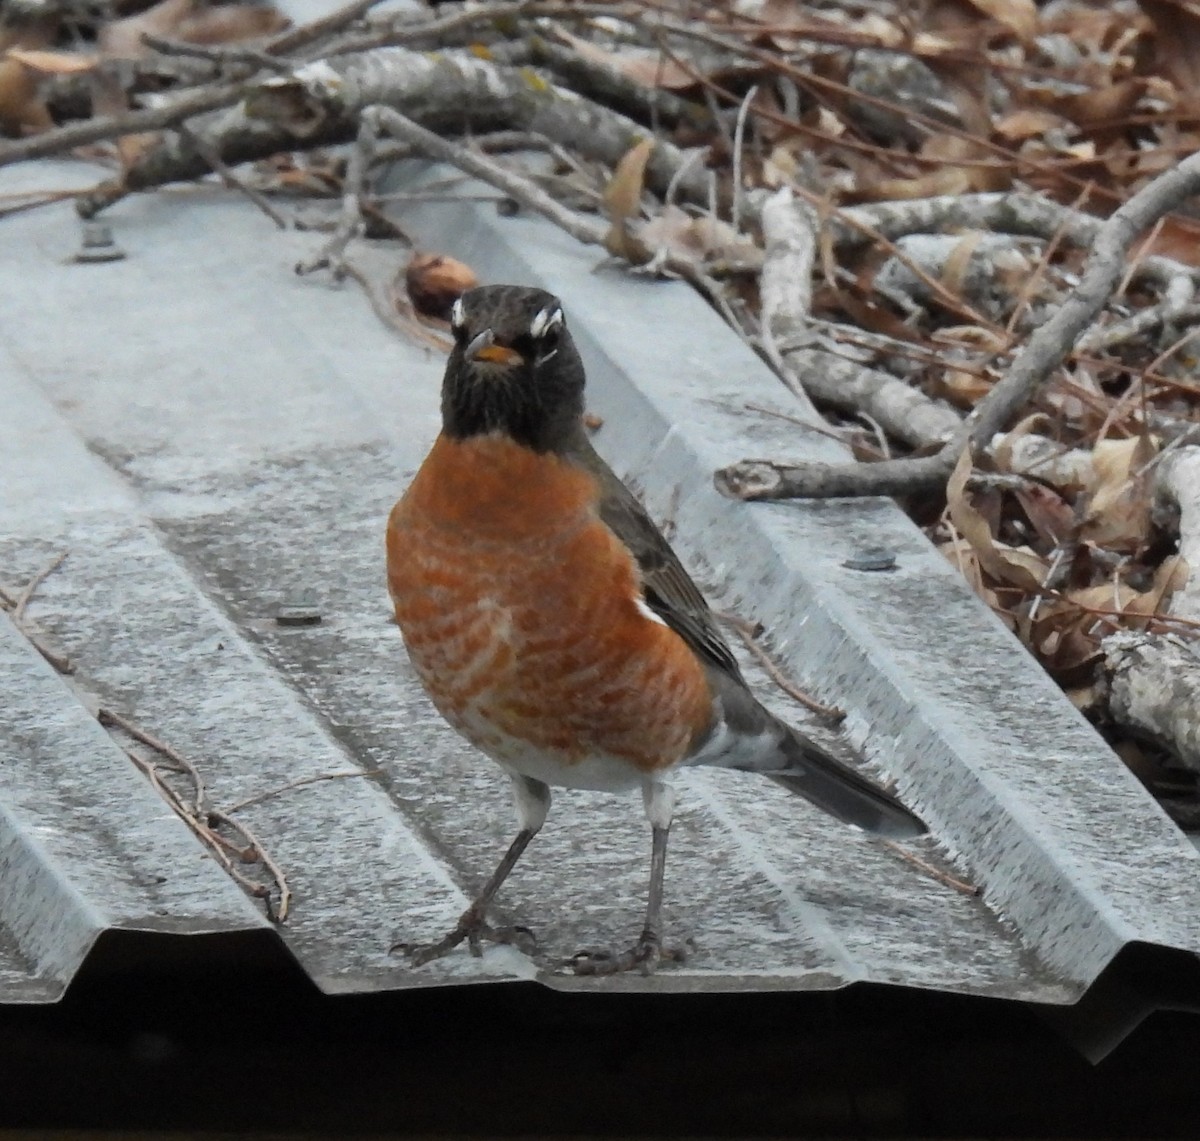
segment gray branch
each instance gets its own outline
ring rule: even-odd
[[[838,495],[900,495],[941,490],[962,453],[968,447],[984,448],[996,432],[1001,431],[1070,353],[1076,341],[1108,301],[1127,268],[1126,255],[1151,224],[1200,191],[1200,154],[1194,154],[1145,186],[1099,227],[1080,284],[1053,316],[1032,335],[1002,379],[971,413],[962,427],[936,456],[866,465],[789,465],[748,459],[716,473],[717,487],[729,495],[749,499],[815,497]]]

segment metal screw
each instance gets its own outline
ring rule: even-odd
[[[281,626],[308,626],[320,624],[322,620],[322,614],[315,602],[307,599],[288,599],[280,603],[275,614],[275,622]]]
[[[103,222],[87,221],[83,223],[81,247],[73,259],[80,263],[99,263],[120,260],[126,257],[125,252],[115,243],[111,227]]]
[[[896,569],[897,562],[895,553],[888,548],[880,547],[862,549],[842,563],[845,568],[868,572],[884,572]]]

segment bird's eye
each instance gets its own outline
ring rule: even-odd
[[[564,321],[562,311],[558,306],[549,306],[539,311],[533,319],[530,325],[530,336],[546,345],[553,345],[557,340]]]
[[[465,309],[461,296],[454,301],[451,308],[449,317],[451,328],[457,333],[463,329],[465,322]]]

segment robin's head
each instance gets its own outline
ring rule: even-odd
[[[567,330],[561,304],[552,294],[539,289],[516,286],[485,286],[468,291],[454,304],[450,320],[456,342],[447,363],[442,394],[443,427],[448,436],[459,438],[492,433],[505,433],[517,442],[538,451],[552,451],[564,446],[578,431],[583,409],[584,371],[576,349]]]

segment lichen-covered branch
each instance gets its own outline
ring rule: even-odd
[[[249,91],[243,105],[195,131],[229,164],[262,159],[280,151],[351,140],[356,136],[358,114],[375,104],[395,109],[427,129],[450,135],[506,129],[534,131],[587,157],[613,166],[647,131],[635,121],[553,84],[532,68],[505,67],[463,51],[432,54],[391,47],[307,64],[288,79],[267,79]],[[165,140],[130,168],[119,189],[137,191],[207,174],[209,166],[190,139],[177,136]],[[664,139],[657,144],[647,166],[646,183],[661,194],[685,162],[685,153]],[[682,176],[684,193],[699,199],[707,189],[702,171],[693,169]],[[100,194],[83,209],[106,206],[113,198]]]
[[[1109,713],[1118,724],[1158,744],[1191,769],[1200,773],[1200,642],[1171,634],[1145,633],[1122,631],[1105,639],[1103,647],[1110,690]],[[1154,482],[1160,520],[1179,534],[1179,555],[1188,563],[1189,575],[1186,584],[1173,595],[1170,604],[1171,617],[1200,622],[1200,447],[1184,447],[1163,456]]]
[[[796,380],[811,400],[846,413],[866,413],[891,437],[913,446],[941,445],[959,429],[961,421],[952,409],[938,404],[899,379],[824,350],[814,344],[781,350],[779,341],[803,336],[809,329],[813,268],[818,239],[818,221],[812,208],[784,191],[773,196],[762,206],[761,219],[766,250],[760,285],[763,337],[770,356],[778,369]]]
[[[1200,191],[1200,154],[1193,155],[1148,183],[1098,228],[1080,284],[1053,316],[1032,335],[1007,372],[970,414],[963,426],[936,456],[866,465],[848,465],[841,471],[830,465],[792,465],[746,460],[716,473],[717,487],[726,493],[741,498],[766,499],[846,495],[900,495],[942,488],[966,447],[984,448],[1069,355],[1076,341],[1108,301],[1127,270],[1127,254],[1151,225]]]

